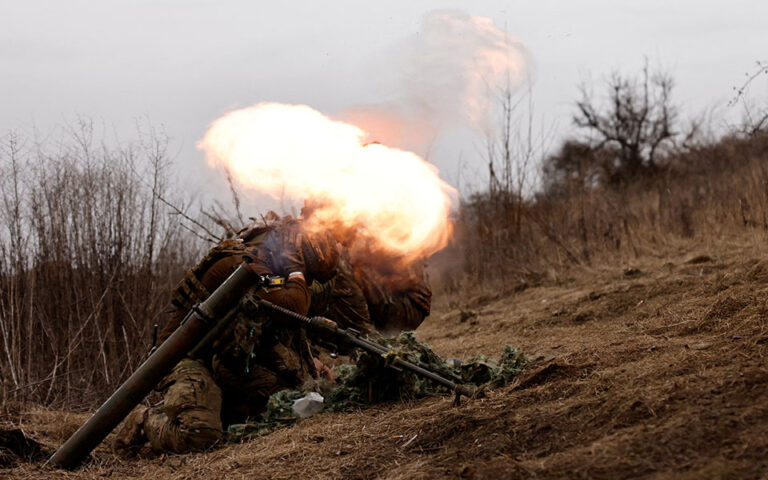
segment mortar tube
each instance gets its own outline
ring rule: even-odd
[[[60,468],[74,468],[112,431],[187,354],[203,338],[213,322],[226,314],[232,306],[259,277],[241,264],[205,301],[192,309],[174,332],[108,399],[46,462]]]

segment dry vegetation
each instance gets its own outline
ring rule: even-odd
[[[455,408],[446,397],[377,406],[350,414],[323,414],[249,443],[219,448],[207,453],[120,459],[104,445],[95,452],[95,461],[75,472],[52,471],[29,462],[7,471],[18,478],[139,478],[143,479],[292,478],[388,478],[392,479],[483,478],[762,478],[768,472],[767,447],[768,408],[763,400],[768,393],[768,372],[764,366],[768,347],[768,258],[762,248],[764,234],[709,241],[679,240],[633,263],[633,274],[621,266],[574,267],[561,280],[508,295],[493,294],[462,300],[458,308],[443,308],[426,322],[418,335],[446,356],[465,356],[480,352],[496,354],[506,342],[521,346],[533,360],[520,382]],[[87,416],[24,409],[12,416],[13,422],[52,450],[77,428]]]
[[[488,188],[465,199],[459,213],[457,243],[442,256],[462,258],[461,273],[447,271],[446,286],[457,290],[476,284],[500,281],[501,288],[535,284],[545,278],[556,281],[562,270],[574,265],[597,265],[607,262],[627,262],[679,238],[706,239],[728,233],[768,229],[768,129],[764,128],[766,113],[746,114],[744,122],[717,138],[701,120],[684,126],[671,96],[673,81],[666,73],[649,73],[647,66],[637,78],[614,75],[607,80],[605,96],[597,96],[584,86],[573,123],[582,129],[580,135],[567,140],[541,162],[538,193],[525,195],[535,183],[530,171],[531,156],[543,155],[545,140],[532,138],[530,110],[517,116],[507,94],[502,96],[504,114],[487,154],[489,177]],[[509,130],[528,132],[523,136],[510,134]]]
[[[434,312],[417,334],[445,356],[497,355],[505,343],[522,348],[533,359],[518,383],[454,408],[446,397],[379,406],[351,414],[323,414],[247,444],[225,446],[204,454],[121,459],[103,445],[95,453],[95,460],[78,472],[51,471],[32,461],[4,471],[19,478],[296,478],[458,478],[761,478],[767,475],[768,379],[764,356],[768,353],[768,256],[763,249],[768,235],[768,133],[763,127],[734,129],[719,139],[679,133],[667,78],[645,73],[637,81],[613,76],[607,108],[585,93],[577,114],[588,134],[567,142],[544,162],[542,191],[534,196],[523,194],[529,183],[527,166],[541,151],[529,134],[513,135],[512,98],[506,96],[502,134],[488,143],[489,188],[464,201],[457,219],[457,243],[434,260],[440,287]],[[159,197],[173,196],[167,180],[162,142],[115,151],[76,141],[53,154],[10,141],[2,154],[3,245],[0,254],[0,344],[4,425],[20,427],[51,450],[76,429],[87,416],[70,413],[103,398],[145,353],[151,330],[162,311],[167,290],[198,252],[200,241],[182,230]],[[610,133],[646,140],[633,143]]]
[[[562,269],[572,265],[596,265],[606,262],[628,262],[678,238],[704,239],[729,233],[768,229],[768,188],[768,134],[762,133],[748,138],[732,136],[710,145],[695,147],[668,159],[670,164],[661,174],[608,188],[586,187],[579,182],[569,182],[561,187],[564,191],[537,198],[522,206],[522,222],[518,227],[499,212],[505,212],[506,204],[503,196],[479,195],[464,207],[459,241],[456,247],[468,261],[466,267],[474,280],[489,271],[500,272],[505,282],[516,284],[538,282],[542,275],[555,280]]]
[[[200,252],[200,244],[184,232],[163,200],[174,195],[163,139],[149,134],[139,144],[111,149],[95,141],[91,124],[82,123],[68,130],[60,144],[37,144],[14,135],[6,136],[0,150],[0,353],[0,401],[4,405],[12,401],[81,408],[101,399],[124,380],[145,354],[152,340],[152,326],[161,321],[162,311],[167,308],[169,290]]]

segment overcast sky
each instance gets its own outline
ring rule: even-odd
[[[515,36],[525,48],[531,63],[536,115],[566,133],[579,81],[589,77],[598,79],[612,71],[636,72],[645,57],[669,70],[678,81],[674,99],[690,114],[727,101],[758,60],[768,60],[768,2],[759,0],[699,1],[648,0],[636,1],[594,0],[546,1],[326,1],[282,2],[177,0],[155,1],[0,1],[0,133],[13,129],[28,133],[34,126],[44,132],[79,115],[95,118],[127,140],[133,136],[137,119],[148,119],[153,125],[162,125],[173,140],[178,163],[198,175],[216,175],[204,169],[202,155],[194,147],[210,122],[229,110],[263,101],[307,104],[331,116],[356,105],[376,103],[382,95],[381,62],[386,67],[392,48],[419,34],[423,15],[435,9],[454,9],[492,19],[496,26]],[[469,136],[439,138],[430,157],[448,180],[455,180],[458,157],[478,172],[477,146]]]

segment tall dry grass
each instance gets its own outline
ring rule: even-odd
[[[179,223],[178,210],[167,203],[183,206],[163,139],[147,134],[134,144],[111,148],[97,141],[89,123],[80,123],[60,141],[40,143],[9,134],[0,143],[0,404],[16,401],[56,406],[89,407],[101,400],[132,372],[149,350],[154,324],[162,324],[170,289],[208,246]],[[508,144],[519,140],[507,135],[492,150],[501,166],[489,189],[464,200],[456,216],[456,242],[440,256],[459,259],[441,272],[441,287],[461,298],[472,284],[497,289],[517,288],[558,277],[573,266],[620,262],[625,264],[679,238],[703,239],[749,232],[768,234],[768,133],[761,131],[746,135],[737,133],[668,154],[657,173],[613,186],[564,179],[557,190],[529,197],[521,193],[522,182],[508,162],[519,156],[527,163],[536,154],[530,136],[522,137],[523,147],[516,150]]]
[[[201,244],[184,230],[162,199],[179,201],[164,138],[157,135],[143,135],[140,141],[123,147],[109,147],[96,140],[92,125],[82,121],[64,134],[63,140],[40,142],[10,134],[0,143],[0,333],[0,402],[28,401],[49,405],[85,406],[100,399],[127,377],[147,353],[154,324],[160,323],[171,287],[200,253]]]
[[[768,234],[768,133],[764,130],[747,135],[733,133],[724,137],[671,153],[664,158],[664,167],[654,174],[613,186],[564,181],[555,193],[535,195],[520,206],[504,192],[485,191],[464,200],[457,218],[457,238],[451,253],[463,259],[460,268],[441,272],[449,280],[442,282],[450,289],[458,290],[468,285],[491,284],[496,288],[519,287],[549,278],[557,278],[559,273],[575,265],[588,265],[609,262],[631,263],[636,256],[652,253],[661,246],[681,238],[697,240],[726,237],[747,232]]]

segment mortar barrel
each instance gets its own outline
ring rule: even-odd
[[[223,317],[232,306],[254,282],[256,276],[241,265],[203,302],[190,312],[179,327],[109,398],[49,459],[48,463],[61,468],[74,468],[106,437],[187,354],[205,335],[215,320]]]

